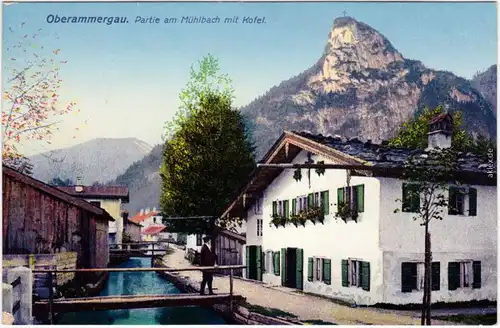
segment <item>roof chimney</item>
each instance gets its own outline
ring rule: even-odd
[[[428,149],[433,149],[438,148],[443,149],[451,147],[452,133],[453,119],[449,112],[447,112],[436,116],[429,121],[428,144]]]
[[[82,180],[80,176],[77,176],[76,180],[75,191],[78,192],[82,192],[83,190]]]

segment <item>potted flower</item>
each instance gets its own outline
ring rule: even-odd
[[[359,215],[357,211],[351,208],[348,203],[343,202],[339,202],[338,207],[338,211],[339,212],[335,213],[335,217],[340,218],[345,222],[346,222],[346,224],[348,219],[352,219],[353,221],[357,222],[358,216]]]
[[[298,227],[299,223],[300,223],[299,219],[299,215],[297,214],[291,214],[290,219],[289,221],[294,225],[296,226],[294,227]]]
[[[273,214],[272,216],[271,214],[272,221],[271,219],[271,224],[274,224],[277,229],[280,225],[284,227],[285,227],[287,222],[287,218],[285,216],[278,214]]]

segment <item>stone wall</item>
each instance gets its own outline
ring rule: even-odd
[[[4,281],[6,281],[7,275],[7,269],[21,266],[35,270],[48,269],[54,270],[75,269],[77,264],[77,252],[62,252],[64,253],[48,254],[30,254],[26,255],[16,254],[9,254],[3,255],[2,260],[3,272],[2,272]],[[40,297],[44,298],[48,297],[49,275],[46,273],[33,273],[34,280],[33,284],[35,291]],[[57,277],[53,280],[54,286],[58,285],[62,285],[74,279],[75,273],[57,273]]]

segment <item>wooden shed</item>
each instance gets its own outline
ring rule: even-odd
[[[107,267],[109,260],[108,228],[110,221],[115,221],[106,211],[83,200],[74,197],[58,189],[3,165],[2,169],[3,185],[3,254],[50,254],[73,251],[77,253],[77,268],[102,268]]]
[[[219,265],[243,265],[243,247],[246,242],[246,238],[238,233],[228,230],[224,229],[217,235],[215,245],[215,253],[217,257],[217,261]],[[234,270],[234,276],[242,276],[242,269],[238,269]],[[224,274],[229,274],[229,270],[219,270]]]

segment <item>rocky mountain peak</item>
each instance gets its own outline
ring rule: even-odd
[[[330,31],[324,53],[318,64],[320,69],[309,81],[311,88],[318,89],[323,92],[346,92],[353,84],[362,83],[368,80],[370,76],[382,70],[388,71],[390,66],[396,62],[404,62],[404,58],[383,35],[368,25],[351,17],[339,17],[334,20],[333,27]]]

